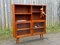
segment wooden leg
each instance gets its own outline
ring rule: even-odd
[[[40,35],[40,40],[41,38],[41,33]]]
[[[43,34],[41,34],[42,39],[43,38]]]
[[[16,41],[16,43],[19,43],[19,38],[17,38]]]
[[[43,41],[43,34],[41,34],[42,38]]]
[[[40,39],[43,39],[43,34],[40,34]]]

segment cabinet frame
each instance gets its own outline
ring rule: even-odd
[[[41,15],[40,8],[43,8],[43,10],[45,13],[46,14],[46,5],[24,5],[24,4],[14,4],[12,5],[12,30],[13,30],[13,37],[15,37],[18,40],[19,38],[22,38],[27,36],[40,35],[40,37],[43,37],[43,34],[45,34],[46,33],[46,15],[43,18],[39,18],[40,15]],[[43,28],[44,29],[43,32],[37,32],[37,33],[34,33],[34,28],[33,28],[34,23],[37,23],[40,22],[41,23],[41,22],[44,22],[44,26],[38,27],[37,26],[34,26],[38,28],[35,28],[35,29]],[[17,24],[30,24],[30,27],[29,28],[21,28],[21,29],[19,29],[17,28]],[[30,34],[17,35],[17,33],[15,32],[24,30],[23,31],[30,30]],[[34,15],[36,16],[34,17]],[[20,17],[20,19],[18,17]],[[18,22],[16,20],[18,20]],[[25,14],[25,17],[24,17]],[[25,32],[28,33],[28,32]],[[34,19],[34,18],[36,18]],[[22,10],[21,9],[22,9]],[[20,11],[20,12],[19,11]],[[21,16],[21,17],[20,16]],[[22,18],[23,17],[23,18]],[[22,21],[23,20],[23,21]],[[23,25],[22,25],[23,26]],[[27,26],[27,25],[26,25]],[[17,42],[17,41],[16,42]]]

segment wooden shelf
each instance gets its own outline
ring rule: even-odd
[[[24,4],[13,4],[16,6],[30,6],[32,5]]]
[[[19,29],[30,28],[30,23],[20,23],[22,24],[17,24],[16,27],[17,28]]]
[[[47,20],[32,20],[32,22],[45,22]]]
[[[16,22],[16,24],[27,23],[31,23],[31,21],[24,21],[20,22]]]
[[[23,38],[24,37],[31,36],[31,34],[25,34],[23,35],[19,35],[15,37],[17,38]]]
[[[45,27],[41,26],[40,27],[32,28],[34,29],[43,28]]]
[[[23,14],[26,14],[31,13],[31,6],[27,5],[15,5],[15,13],[21,14],[19,13]]]
[[[16,13],[14,14],[21,15],[19,14],[26,15],[24,14],[29,15],[33,13],[31,13]]]
[[[23,28],[21,29],[16,29],[19,30],[30,30],[30,28]]]
[[[34,31],[34,33],[44,32],[44,28],[36,28],[38,29],[33,29]]]
[[[32,35],[37,35],[44,34],[44,32],[37,32]]]
[[[45,5],[31,5],[34,6],[38,7],[41,6],[47,6]]]
[[[40,11],[32,11],[32,13],[40,13]]]

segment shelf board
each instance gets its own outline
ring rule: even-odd
[[[20,22],[16,22],[16,24],[26,23],[30,23],[32,21],[24,21]]]
[[[15,4],[13,5],[20,6],[32,6],[29,4],[30,5],[27,4]]]
[[[30,28],[22,28],[20,29],[16,29],[19,30],[30,30]]]
[[[25,4],[15,4],[13,5],[22,6],[37,6],[35,7],[40,6],[47,6],[45,4],[41,5],[37,5]]]
[[[31,5],[36,7],[39,6],[47,6],[45,5]]]
[[[28,37],[26,36],[31,36],[31,34],[25,34],[16,36],[17,38]]]
[[[43,28],[45,27],[41,26],[40,27],[32,28],[34,29]]]
[[[32,13],[40,13],[40,11],[32,11]]]
[[[32,20],[32,22],[45,22],[47,20]]]
[[[27,14],[28,15],[29,14],[33,14],[31,13],[14,13],[17,14],[24,14],[22,15]]]
[[[44,34],[44,32],[34,32],[33,35],[35,35]]]

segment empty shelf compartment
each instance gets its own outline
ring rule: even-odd
[[[17,33],[16,31],[17,35],[21,35],[30,34],[30,30],[17,30]]]
[[[17,24],[17,28],[19,29],[24,28],[30,28],[30,23],[25,23],[23,24]]]
[[[44,28],[37,28],[39,29],[34,29],[34,33],[40,32],[44,32]]]
[[[15,8],[15,13],[31,13],[31,7],[30,6],[22,5],[18,6],[20,5],[16,5]]]

